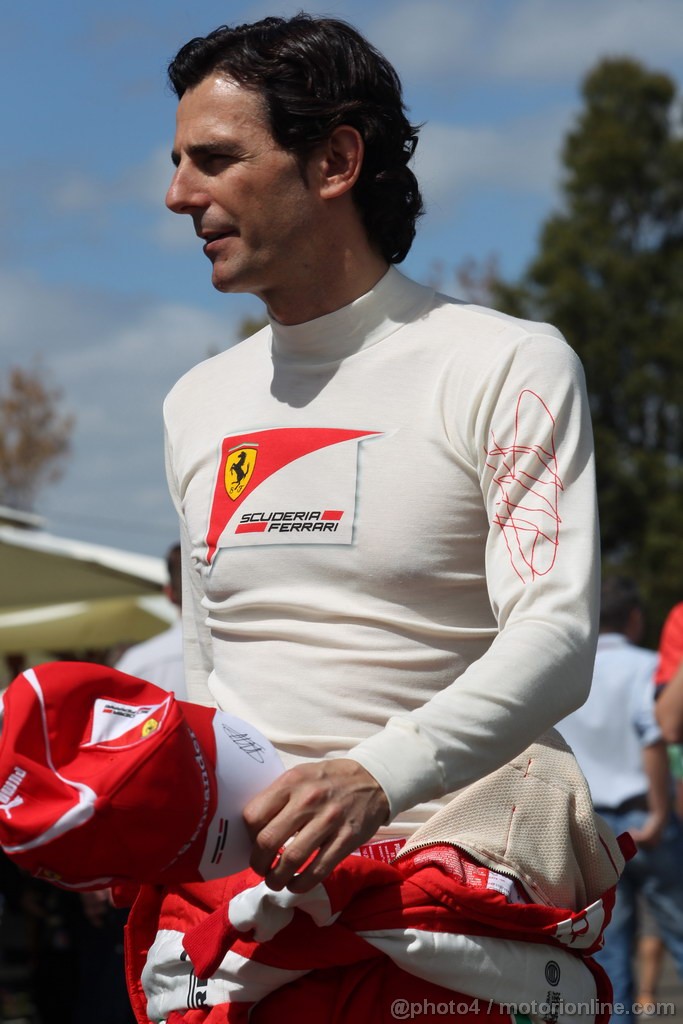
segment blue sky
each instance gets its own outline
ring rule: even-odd
[[[125,0],[103,6],[80,0],[60,4],[39,0],[29,5],[4,5],[0,20],[0,76],[2,80],[4,145],[0,173],[0,375],[11,365],[29,365],[38,355],[76,418],[72,455],[62,482],[44,489],[36,511],[46,516],[48,528],[61,535],[155,555],[162,554],[177,532],[163,472],[161,402],[176,378],[208,354],[234,343],[243,317],[261,314],[260,302],[247,296],[221,296],[210,289],[209,268],[188,221],[166,212],[162,199],[170,177],[175,101],[165,84],[165,67],[180,44],[225,22],[240,23],[271,14],[292,14],[301,8],[350,20],[387,54],[400,72],[412,119],[425,124],[415,163],[428,206],[415,247],[401,269],[420,280],[429,280],[439,266],[443,290],[458,293],[453,269],[470,256],[482,262],[494,254],[504,275],[517,276],[533,253],[542,219],[558,204],[559,147],[579,108],[581,77],[604,55],[628,55],[681,81],[683,70],[683,4],[678,0],[423,0],[419,3],[345,0],[305,5],[176,0]]]

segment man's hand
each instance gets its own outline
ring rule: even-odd
[[[661,840],[664,829],[666,826],[668,818],[656,813],[650,813],[644,821],[640,829],[630,829],[631,835],[637,846],[647,848],[657,846]]]
[[[637,846],[651,847],[660,842],[663,831],[668,821],[671,809],[670,769],[666,745],[662,739],[643,748],[642,755],[644,770],[648,780],[648,815],[639,829],[632,829],[631,834]]]
[[[244,819],[254,843],[251,868],[264,877],[269,888],[277,890],[287,887],[294,892],[307,892],[326,877],[343,858],[372,837],[387,818],[389,807],[385,793],[371,774],[353,760],[339,758],[300,765],[286,772],[248,803],[244,811]]]

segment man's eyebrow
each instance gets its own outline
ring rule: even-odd
[[[222,141],[208,142],[187,145],[186,151],[192,158],[217,155],[226,156],[236,156],[238,152],[237,147],[227,139]],[[180,161],[180,153],[176,150],[171,151],[171,157],[173,164],[177,167]]]

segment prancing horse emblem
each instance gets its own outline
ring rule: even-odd
[[[241,445],[231,450],[228,455],[225,468],[225,488],[229,497],[234,500],[238,498],[247,486],[254,470],[257,454],[257,445]]]

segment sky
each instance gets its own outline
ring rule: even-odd
[[[437,279],[443,291],[459,294],[455,268],[471,258],[482,264],[494,256],[504,277],[516,278],[533,256],[542,222],[561,203],[561,145],[580,108],[580,87],[585,74],[604,56],[628,56],[672,76],[683,93],[683,3],[679,0],[422,0],[418,2],[335,0],[323,4],[157,0],[124,0],[100,5],[88,0],[35,0],[29,5],[3,3],[0,13],[0,81],[4,98],[0,171],[0,390],[9,367],[40,364],[75,420],[71,452],[62,480],[41,490],[35,510],[54,534],[150,555],[162,555],[177,536],[176,515],[167,494],[163,462],[162,402],[174,382],[195,363],[237,342],[244,318],[263,316],[262,304],[252,296],[221,295],[211,290],[210,268],[188,219],[166,211],[163,197],[169,184],[176,101],[165,82],[166,64],[185,41],[225,23],[237,24],[304,9],[349,20],[388,56],[401,75],[410,118],[423,125],[415,165],[427,206],[413,249],[400,269],[423,283]]]

